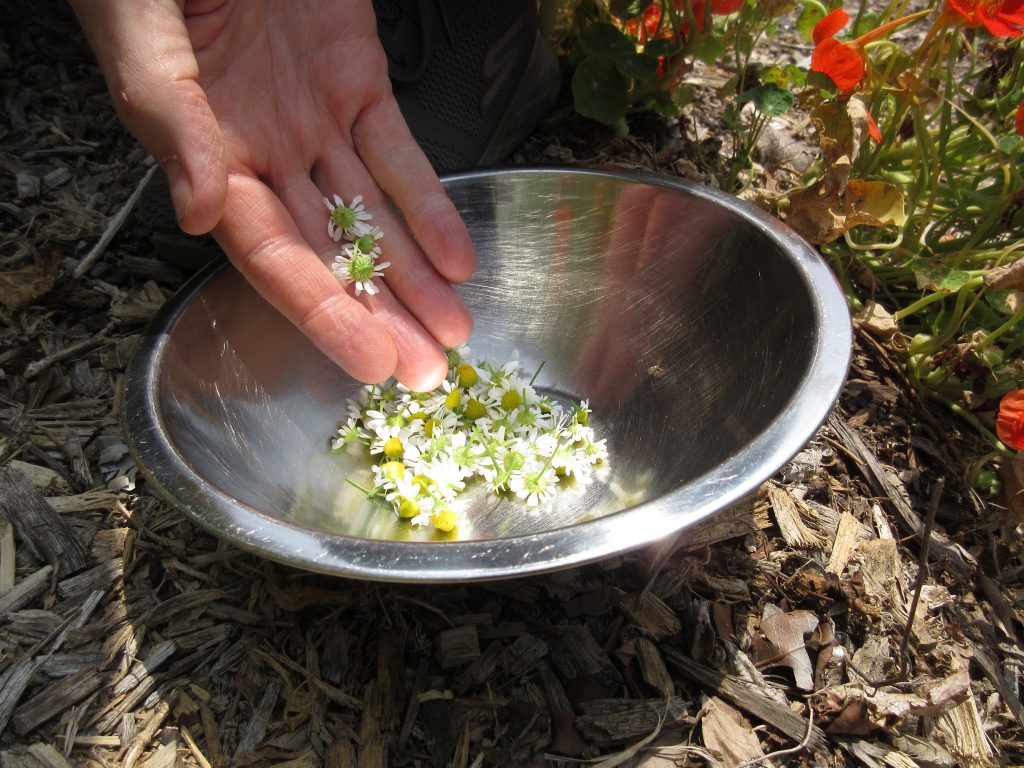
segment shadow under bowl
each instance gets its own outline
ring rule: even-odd
[[[448,194],[464,218],[478,250],[478,270],[458,291],[475,319],[472,356],[505,362],[516,350],[525,370],[540,371],[537,388],[557,398],[589,400],[598,437],[607,439],[610,457],[605,475],[585,487],[569,486],[540,512],[474,488],[455,536],[411,526],[346,482],[372,485],[369,461],[360,455],[330,453],[329,441],[361,386],[335,366],[248,286],[230,264],[218,264],[197,275],[154,319],[126,373],[125,429],[136,460],[153,489],[206,528],[246,549],[299,568],[366,579],[433,582],[494,579],[570,567],[654,542],[738,501],[783,466],[813,435],[838,396],[849,362],[851,331],[846,302],[832,274],[816,252],[780,222],[735,198],[693,184],[635,173],[553,168],[518,168],[458,174],[443,179]]]

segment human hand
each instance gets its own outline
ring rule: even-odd
[[[370,0],[311,0],[278,4],[270,0],[213,0],[124,3],[117,0],[71,0],[99,61],[122,119],[167,172],[179,221],[185,231],[196,234],[211,230],[231,260],[254,287],[332,359],[357,379],[373,383],[394,375],[413,390],[431,390],[443,380],[448,366],[439,345],[454,346],[467,339],[473,322],[450,284],[470,278],[476,261],[468,232],[408,129],[390,90],[385,55],[379,41]],[[386,236],[382,244],[391,267],[379,294],[354,298],[325,266],[339,250],[327,232],[327,212],[321,198],[335,194],[347,201],[359,193]]]

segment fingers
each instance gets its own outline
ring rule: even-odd
[[[383,277],[374,280],[381,293],[371,296],[364,293],[358,300],[386,330],[395,345],[397,357],[393,376],[414,391],[429,391],[439,386],[447,372],[447,361],[434,336],[396,297],[388,287],[389,283],[409,268],[397,254],[403,248],[416,252],[412,242],[402,243],[402,224],[385,209],[381,212],[373,205],[369,209],[374,215],[373,223],[381,227],[385,234],[381,242],[382,252],[379,262],[391,262]],[[329,265],[342,248],[327,235],[327,213],[321,199],[324,194],[304,172],[275,185],[278,193],[293,216],[301,234],[320,253],[320,260]],[[436,333],[451,345],[463,342],[469,330],[468,316],[449,285],[438,277],[420,255],[415,256],[429,273],[423,282],[430,285],[434,292],[428,302],[436,302],[436,312],[431,316]],[[338,192],[347,203],[358,192],[345,188]]]
[[[259,293],[314,342],[319,349],[356,379],[369,383],[383,381],[395,371],[398,359],[396,348],[387,326],[347,293],[307,243],[275,193],[257,179],[239,174],[230,174],[223,216],[214,233],[234,264]]]
[[[346,200],[357,194],[362,194],[367,211],[374,215],[373,222],[385,232],[381,244],[384,260],[392,263],[385,275],[385,281],[395,296],[442,346],[455,346],[464,342],[472,331],[472,318],[447,279],[434,268],[410,233],[405,223],[393,210],[360,160],[350,148],[340,145],[333,148],[316,171],[314,179],[322,192],[328,195],[338,193]],[[319,226],[324,229],[326,219],[321,219]]]
[[[117,0],[72,0],[72,4],[101,66],[120,118],[146,147],[167,174],[179,223],[184,230],[197,235],[211,230],[221,218],[227,187],[227,169],[224,146],[218,123],[198,82],[198,67],[182,14],[174,0],[143,3],[124,3]]]
[[[361,111],[352,129],[352,136],[358,155],[384,193],[391,198],[402,212],[413,234],[438,272],[448,280],[457,283],[469,280],[475,268],[475,252],[465,224],[449,199],[429,162],[413,138],[395,100],[388,95],[373,102]]]

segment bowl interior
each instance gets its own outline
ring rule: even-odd
[[[816,253],[767,217],[730,198],[697,187],[622,174],[534,169],[466,174],[446,179],[447,191],[466,221],[478,251],[478,272],[459,292],[475,318],[472,356],[506,361],[515,350],[526,370],[538,370],[538,387],[559,398],[589,400],[599,436],[607,439],[610,456],[606,475],[585,488],[569,487],[541,513],[474,489],[457,541],[487,543],[590,526],[656,504],[662,513],[642,531],[619,522],[623,548],[672,531],[755,486],[774,471],[811,436],[839,391],[848,358],[849,324],[841,294]],[[129,425],[139,461],[162,490],[195,517],[239,541],[269,522],[329,539],[398,542],[413,547],[446,536],[408,525],[345,481],[370,485],[369,461],[359,455],[331,454],[327,444],[360,386],[335,367],[253,291],[230,266],[213,270],[190,285],[159,320],[145,370],[131,380],[145,383],[144,417]],[[211,505],[232,508],[230,519],[206,514]]]

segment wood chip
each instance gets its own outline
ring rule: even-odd
[[[282,686],[281,680],[272,679],[267,685],[259,702],[243,731],[235,753],[236,758],[244,753],[252,751],[264,738],[271,715],[279,696]]]
[[[0,511],[0,597],[11,590],[16,582],[16,551],[14,537],[14,528],[4,512]]]
[[[635,623],[646,631],[649,636],[657,640],[678,634],[682,629],[682,625],[676,613],[658,597],[650,593],[634,593],[623,595],[620,601],[620,607]]]
[[[27,478],[42,496],[65,495],[71,492],[70,485],[60,474],[51,468],[17,460],[12,460],[6,465],[21,473]]]
[[[143,724],[138,733],[125,751],[121,768],[132,768],[141,757],[162,725],[169,711],[169,703],[161,701],[157,704],[152,712],[147,715]]]
[[[72,768],[71,764],[53,745],[40,742],[28,746],[28,752],[47,768]]]
[[[638,637],[636,641],[637,659],[642,677],[647,684],[667,697],[673,696],[675,689],[674,683],[657,646],[653,641],[646,637]]]
[[[63,712],[95,691],[104,681],[104,677],[93,670],[86,670],[68,676],[49,685],[15,711],[13,721],[15,731],[21,735],[25,735],[51,718]]]
[[[837,414],[833,413],[828,419],[828,425],[836,434],[846,449],[859,459],[858,467],[877,493],[889,500],[891,507],[900,523],[912,534],[919,537],[924,525],[923,521],[906,500],[905,493],[900,491],[873,453],[856,432],[847,426]],[[943,558],[950,569],[962,577],[974,572],[977,566],[975,558],[959,545],[933,530],[931,534],[933,550],[937,557]]]
[[[581,734],[589,741],[600,747],[619,745],[647,736],[658,727],[664,716],[669,723],[690,728],[696,720],[687,710],[687,700],[680,697],[672,697],[668,699],[602,699],[585,702],[580,705],[582,713],[576,717],[576,724]]]
[[[743,711],[779,730],[796,743],[801,743],[807,734],[807,718],[779,703],[745,682],[727,674],[705,667],[673,648],[664,648],[663,652],[668,663],[712,694],[719,695]],[[820,728],[813,726],[807,744],[812,751],[824,754],[828,752],[827,738]]]
[[[0,595],[0,615],[18,610],[29,603],[48,588],[52,569],[51,565],[46,565],[31,574]]]
[[[836,536],[825,572],[838,576],[842,575],[855,549],[860,536],[860,525],[857,519],[851,513],[844,511],[841,517]]]
[[[804,523],[802,516],[806,514],[800,502],[786,489],[773,483],[768,483],[768,494],[775,517],[784,540],[791,546],[799,548],[820,548],[824,545],[822,539]]]
[[[439,664],[442,669],[449,669],[460,666],[474,660],[480,656],[480,650],[476,626],[466,625],[438,633],[435,642],[435,655]]]
[[[550,641],[552,651],[549,658],[550,663],[559,676],[567,685],[575,681],[592,681],[599,685],[605,696],[611,696],[624,685],[621,675],[607,653],[596,642],[587,624],[574,624],[557,628]]]
[[[86,549],[76,532],[51,508],[25,475],[8,466],[0,469],[0,509],[13,524],[19,538],[37,558],[56,568],[61,577],[83,569],[87,562]]]

